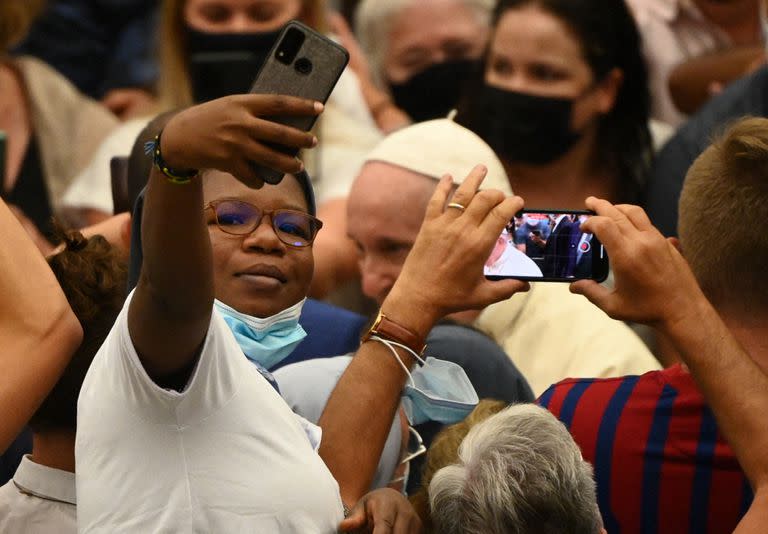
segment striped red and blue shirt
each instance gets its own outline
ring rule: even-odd
[[[671,534],[694,533],[731,533],[751,502],[752,493],[732,450],[719,432],[713,415],[690,374],[680,364],[670,368],[641,375],[607,379],[567,379],[551,387],[537,400],[564,423],[581,449],[584,458],[594,466],[599,505],[608,534],[657,533]]]

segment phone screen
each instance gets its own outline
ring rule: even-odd
[[[540,210],[524,210],[516,215],[502,232],[497,240],[493,250],[484,267],[484,275],[490,279],[500,279],[511,278],[538,281],[559,281],[570,282],[581,279],[605,280],[608,274],[608,258],[603,246],[593,234],[581,232],[581,224],[594,214],[586,211]]]

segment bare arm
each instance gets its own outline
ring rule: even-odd
[[[736,340],[700,289],[692,272],[678,250],[654,228],[643,210],[635,206],[613,206],[607,202],[589,198],[587,206],[599,214],[581,227],[587,231],[593,231],[605,245],[613,265],[616,282],[615,290],[608,290],[591,281],[574,283],[571,289],[584,295],[614,318],[646,323],[655,327],[669,339],[691,371],[714,413],[720,429],[728,440],[755,491],[756,497],[748,514],[736,531],[741,533],[764,532],[768,526],[768,462],[764,456],[768,446],[768,427],[764,416],[768,411],[768,378]]]
[[[141,276],[129,309],[129,332],[147,373],[156,380],[176,375],[188,376],[209,325],[214,296],[211,248],[203,212],[202,182],[199,177],[184,185],[171,184],[161,172],[152,168],[145,200],[142,240],[144,259]],[[161,148],[167,164],[173,168],[218,169],[231,173],[250,186],[261,187],[262,183],[249,164],[252,160],[285,172],[297,172],[302,165],[298,160],[268,148],[261,142],[270,141],[297,147],[312,147],[315,139],[310,134],[262,120],[257,116],[289,114],[314,114],[320,112],[313,102],[280,96],[240,95],[217,100],[188,109],[172,118],[164,129]]]
[[[4,451],[17,435],[45,398],[82,340],[82,330],[63,293],[41,253],[4,202],[0,199],[0,348],[0,443],[0,451]]]
[[[482,277],[483,266],[501,230],[522,206],[520,197],[505,198],[501,191],[476,192],[486,172],[483,167],[477,167],[455,193],[453,200],[468,207],[464,213],[454,208],[444,209],[451,190],[451,181],[444,179],[438,187],[429,205],[423,226],[398,280],[382,306],[382,312],[399,324],[407,327],[424,339],[436,321],[449,313],[465,309],[477,309],[506,298],[528,287],[526,283],[510,280],[491,282]],[[355,503],[369,488],[389,429],[392,423],[406,379],[403,371],[387,348],[377,342],[367,342],[362,345],[331,395],[319,422],[323,430],[320,454],[339,483],[343,501],[349,504]],[[400,359],[410,366],[415,362],[402,350]]]

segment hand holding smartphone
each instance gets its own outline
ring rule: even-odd
[[[607,278],[609,270],[608,258],[603,246],[594,235],[581,232],[580,226],[595,212],[578,210],[553,210],[534,209],[520,211],[502,233],[483,270],[487,279],[496,280],[511,278],[530,281],[571,282],[582,279],[589,279],[601,282]]]
[[[251,89],[251,93],[289,95],[315,100],[326,103],[349,60],[349,53],[338,44],[312,29],[296,21],[291,21],[284,29],[259,72]],[[301,116],[279,115],[262,118],[306,131],[311,130],[317,120],[317,116]],[[279,172],[260,165],[253,164],[262,179],[268,184],[277,184],[282,180],[283,174]],[[297,150],[270,143],[270,147],[293,156],[297,154]]]

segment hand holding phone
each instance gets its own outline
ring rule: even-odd
[[[489,259],[484,269],[485,276],[490,280],[513,279],[537,281],[571,282],[582,279],[588,279],[600,282],[607,278],[609,269],[608,258],[603,246],[595,236],[581,231],[581,224],[595,213],[590,211],[540,210],[533,209],[520,211],[512,221],[514,227],[513,236],[524,236],[515,240],[516,246],[510,246]]]
[[[296,21],[292,21],[285,27],[258,74],[251,89],[251,93],[288,95],[300,97],[325,103],[328,99],[349,60],[349,55],[344,48],[316,31]],[[317,120],[317,116],[300,116],[279,114],[265,117],[265,119],[305,131],[311,130]],[[263,165],[254,163],[254,169],[266,183],[275,184],[282,180],[283,173]],[[269,147],[295,157],[299,150],[274,143]]]

